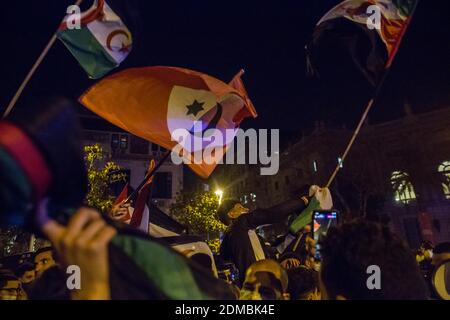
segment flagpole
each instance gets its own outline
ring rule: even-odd
[[[372,108],[376,100],[376,98],[372,98],[367,105],[358,125],[351,138],[342,156],[340,157],[341,159],[338,163],[334,171],[328,181],[326,185],[328,189],[332,183],[340,170],[342,166],[357,137],[358,136],[363,125],[366,119],[368,114]]]
[[[147,174],[144,179],[140,184],[127,198],[123,203],[127,203],[144,187],[148,180],[152,178],[158,169],[164,164],[171,154],[171,150],[168,150],[161,159],[155,167],[149,172]]]
[[[382,88],[386,79],[390,72],[392,64],[395,58],[404,36],[413,18],[417,8],[419,0],[417,1],[412,11],[407,24],[401,32],[401,36],[399,41],[394,49],[393,54],[389,57],[387,62],[385,71],[375,90],[374,96],[372,98],[368,103],[356,128],[341,158],[329,179],[326,185],[327,188],[329,188],[333,182],[341,168],[347,156],[360,132],[362,127],[366,121],[367,117],[373,106],[377,101]]]
[[[28,84],[35,72],[42,62],[54,44],[57,38],[57,30],[50,39],[46,46],[37,59],[22,82],[15,94],[9,103],[2,117],[2,118],[6,118],[10,113],[16,104],[22,93],[25,88]],[[79,6],[83,0],[79,0],[73,5]]]

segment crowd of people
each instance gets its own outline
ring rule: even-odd
[[[375,299],[424,299],[435,298],[431,284],[431,275],[438,264],[450,259],[450,244],[446,243],[435,246],[426,243],[415,255],[402,240],[385,225],[363,220],[344,222],[328,231],[318,242],[312,237],[314,223],[304,223],[304,217],[311,218],[312,209],[328,210],[333,208],[329,189],[314,186],[285,202],[271,208],[251,211],[238,201],[225,198],[217,209],[217,218],[228,227],[223,235],[217,261],[211,256],[189,250],[178,252],[162,240],[154,238],[115,220],[113,215],[83,206],[87,187],[86,171],[79,144],[77,118],[70,102],[63,99],[52,99],[0,123],[0,226],[16,226],[25,228],[50,241],[51,245],[40,249],[13,267],[4,265],[0,271],[0,299],[59,299],[227,299],[260,300]],[[268,245],[255,231],[259,226],[283,221],[297,214],[287,232],[282,237],[281,243]],[[379,274],[372,274],[370,270],[378,270]],[[316,255],[320,243],[320,257]]]
[[[418,256],[423,249],[419,250],[417,256],[387,227],[378,223],[361,220],[355,220],[330,229],[327,235],[321,242],[321,261],[315,261],[315,247],[309,234],[310,228],[303,230],[306,239],[298,251],[260,259],[253,256],[248,260],[254,260],[241,274],[240,278],[224,278],[218,281],[226,282],[230,293],[230,299],[251,300],[264,300],[379,299],[398,300],[407,299],[422,300],[434,297],[428,274],[439,261],[450,258],[450,243],[440,244],[428,252],[429,262],[426,273],[422,272],[424,259]],[[41,248],[28,261],[24,261],[13,270],[0,270],[0,299],[36,300],[49,299],[111,299],[108,271],[108,243],[116,233],[113,227],[108,225],[98,212],[87,208],[78,210],[66,228],[55,222],[44,231],[52,242],[52,246]],[[65,268],[74,264],[81,267],[82,285],[80,290],[70,290],[67,286],[68,275]],[[206,254],[194,254],[189,258],[205,273],[212,273],[213,265]],[[377,265],[381,271],[380,288],[370,288],[367,284],[369,276],[367,267]],[[238,215],[237,220],[248,214],[247,219],[255,212]],[[241,247],[245,248],[245,239],[240,238]],[[248,256],[253,252],[251,248],[246,248]],[[230,258],[240,264],[243,260]],[[174,277],[170,273],[166,277]]]

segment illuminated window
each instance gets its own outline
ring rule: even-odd
[[[120,136],[120,149],[124,150],[128,148],[128,135],[126,135],[124,134]]]
[[[438,171],[438,172],[442,174],[443,182],[442,180],[442,185],[444,194],[447,199],[450,199],[450,161],[445,161],[439,166]]]
[[[408,173],[399,171],[394,171],[391,176],[391,183],[394,190],[395,201],[402,202],[406,204],[416,199],[416,195]]]

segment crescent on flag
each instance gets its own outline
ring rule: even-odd
[[[103,0],[96,0],[91,8],[81,14],[80,28],[72,28],[72,23],[68,23],[76,18],[72,14],[65,17],[57,33],[57,37],[61,40],[68,49],[87,73],[90,78],[97,79],[102,77],[115,68],[119,66],[122,61],[126,59],[132,48],[133,37],[130,31],[119,16],[122,12],[118,11],[117,13]]]
[[[118,51],[125,53],[130,51],[131,38],[130,34],[126,31],[122,29],[118,29],[113,31],[107,36],[106,43],[108,50],[113,51],[112,42],[113,38],[119,35],[124,35],[127,39],[127,43],[122,42],[122,46]]]
[[[202,135],[207,131],[210,129],[212,129],[216,128],[218,123],[222,116],[223,112],[223,106],[219,103],[217,103],[217,106],[210,110],[216,110],[216,111],[213,117],[204,129],[202,129],[201,134],[198,132],[192,131],[195,129],[192,129],[188,132],[192,135]],[[201,118],[200,121],[205,118],[206,118],[207,114]]]

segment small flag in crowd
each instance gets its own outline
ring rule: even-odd
[[[120,194],[119,194],[115,200],[114,205],[114,206],[118,206],[122,204],[127,198],[129,193],[129,189],[128,182],[124,187]],[[131,218],[131,213],[127,210],[126,214],[120,219],[120,222],[127,223],[127,224],[130,222]]]
[[[310,75],[316,76],[320,74],[319,68],[331,55],[335,55],[337,50],[341,49],[348,52],[357,67],[374,87],[375,87],[384,71],[390,67],[411,19],[412,14],[418,0],[345,0],[332,9],[318,22],[313,34],[311,43],[307,47],[308,66]],[[379,24],[374,24],[374,14],[379,14]]]
[[[208,75],[182,68],[168,67],[146,67],[128,69],[101,80],[80,97],[80,102],[89,109],[110,122],[135,135],[150,141],[170,150],[182,146],[183,158],[193,159],[192,154],[209,150],[223,150],[217,153],[210,152],[208,161],[189,161],[188,165],[195,173],[204,178],[209,177],[235,137],[236,131],[244,118],[257,116],[255,109],[248,96],[239,75],[232,81],[231,85],[225,83]],[[207,133],[208,129],[216,129],[222,133],[231,130],[233,134],[227,133],[222,140],[216,139],[209,142],[202,140],[200,144],[190,143],[197,137]],[[190,137],[185,137],[183,144],[176,140],[173,134],[180,129]]]
[[[70,16],[68,16],[63,20],[57,33],[57,37],[61,40],[88,74],[90,78],[96,79],[102,77],[114,68],[118,67],[123,60],[127,57],[131,50],[132,46],[132,36],[130,31],[119,16],[120,12],[116,12],[103,0],[96,0],[91,8],[81,14],[80,28],[71,29],[69,22]]]
[[[151,177],[140,190],[136,195],[135,199],[130,199],[133,201],[133,205],[124,207],[121,209],[126,211],[126,214],[122,217],[120,221],[124,223],[128,224],[132,227],[140,230],[148,234],[149,228],[150,220],[149,212],[149,208],[147,204],[151,193],[151,185],[153,181],[153,177]],[[119,206],[129,197],[130,189],[127,183],[116,199],[114,205]],[[155,161],[151,160],[148,170],[150,172],[154,169],[155,165]]]

